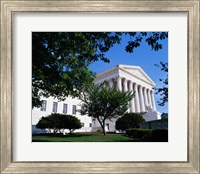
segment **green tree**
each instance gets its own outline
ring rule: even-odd
[[[115,127],[118,130],[124,130],[122,131],[132,128],[139,128],[140,123],[141,123],[145,121],[143,117],[139,114],[133,113],[125,113],[123,116],[117,119]]]
[[[56,133],[60,133],[61,122],[58,115],[56,114],[52,114],[46,117],[42,117],[36,125],[36,128],[45,129],[46,129],[47,133],[52,133],[50,132]]]
[[[79,95],[83,88],[85,84],[91,84],[95,76],[95,74],[88,69],[88,65],[96,61],[100,60],[105,62],[109,62],[109,58],[104,55],[112,46],[116,44],[120,44],[123,35],[128,35],[130,39],[127,44],[125,49],[128,53],[132,53],[137,47],[139,47],[142,41],[146,42],[151,48],[155,51],[162,49],[162,45],[160,41],[168,37],[168,32],[33,32],[32,35],[32,107],[39,107],[41,104],[41,96],[47,97],[51,96],[56,97],[60,100],[64,100],[68,96],[70,95],[75,97]]]
[[[63,100],[69,95],[77,97],[85,84],[90,84],[93,80],[95,74],[88,69],[88,65],[93,62],[98,60],[102,60],[108,63],[108,60],[103,53],[107,52],[114,44],[119,42],[119,34],[105,33],[92,33],[70,32],[66,33],[62,32],[34,32],[32,35],[32,95],[33,107],[37,107],[41,105],[40,97],[42,96],[47,97],[51,96],[56,97],[61,100]]]
[[[66,115],[64,119],[63,120],[64,128],[69,130],[70,134],[74,131],[74,130],[79,129],[83,126],[82,125],[79,119],[74,116],[70,115]]]
[[[48,133],[52,133],[50,132],[57,133],[61,133],[65,130],[63,129],[68,129],[70,131],[70,135],[74,130],[79,129],[82,127],[81,123],[79,119],[71,115],[67,115],[55,113],[52,114],[46,117],[42,117],[36,125],[36,127],[42,129],[46,129]]]
[[[80,112],[83,114],[88,114],[88,116],[92,117],[97,119],[100,124],[103,131],[104,135],[106,135],[105,126],[106,119],[112,121],[112,119],[116,118],[122,115],[126,112],[129,107],[129,100],[130,102],[134,95],[132,92],[120,91],[114,88],[108,88],[102,85],[91,85],[93,86],[88,86],[84,92],[80,97],[80,98],[83,103]]]

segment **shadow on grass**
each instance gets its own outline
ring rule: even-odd
[[[74,133],[65,135],[59,134],[45,134],[33,135],[32,140],[32,142],[168,142],[168,139],[161,137],[158,140],[158,136],[156,139],[151,137],[145,138],[139,138],[129,137],[125,134],[121,134],[107,133],[107,135],[105,137],[102,133],[96,132],[92,133]]]
[[[129,137],[130,138],[134,140],[129,142],[134,142],[132,141],[137,142],[168,142],[168,136],[164,136],[162,137],[151,137],[141,138],[141,139],[139,138]],[[121,134],[122,136],[127,137],[128,137],[126,134]]]
[[[41,136],[50,137],[64,137],[62,138],[71,137],[78,137],[89,136],[93,136],[93,134],[89,133],[91,134],[88,134],[84,133],[86,134],[82,133],[84,134],[75,133],[63,135],[64,134],[52,134],[46,133],[48,134],[36,134],[32,135],[33,137],[36,136],[43,137]]]

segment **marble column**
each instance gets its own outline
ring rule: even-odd
[[[120,77],[118,77],[117,80],[117,86],[118,90],[120,90],[121,92],[122,88],[122,81]]]
[[[131,112],[135,112],[135,100],[134,102],[135,98],[134,100],[135,96],[134,96],[131,101],[130,103],[131,105],[130,110]],[[129,87],[129,91],[133,92],[133,84],[130,80]]]
[[[123,82],[124,87],[124,91],[128,91],[128,82],[125,78]],[[130,112],[130,106],[127,110],[127,112]],[[131,104],[129,103],[128,103],[129,105]]]
[[[150,92],[150,89],[148,89],[147,93],[148,97],[149,105],[152,109],[153,108],[152,105]]]
[[[142,86],[139,86],[139,96],[140,102],[141,112],[144,112],[145,111],[144,104],[144,98],[142,90]]]
[[[151,97],[152,101],[153,109],[156,110],[155,100],[154,93],[155,92],[151,91]]]
[[[146,109],[146,108],[148,105],[147,93],[147,89],[144,87],[144,93],[145,105],[145,111]]]
[[[134,100],[135,98],[135,112],[140,112],[140,106],[139,99],[138,90],[138,86],[136,83],[134,86],[135,95]]]
[[[128,88],[127,81],[128,80],[124,79],[124,91],[128,91]]]
[[[102,84],[103,84],[104,87],[108,87],[106,85],[106,80],[104,80]]]
[[[112,88],[113,86],[113,80],[111,79],[107,82],[109,83],[109,87]]]

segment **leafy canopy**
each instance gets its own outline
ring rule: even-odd
[[[87,87],[80,97],[80,98],[83,103],[80,111],[82,114],[86,114],[91,117],[96,118],[100,124],[104,132],[104,136],[106,134],[105,129],[105,121],[108,120],[112,121],[112,119],[116,118],[122,115],[126,112],[129,107],[129,100],[130,102],[134,95],[132,92],[124,91],[120,91],[115,88],[108,88],[103,85],[94,85]]]
[[[125,49],[128,53],[132,53],[137,47],[139,47],[142,41],[146,42],[150,46],[152,50],[157,51],[162,49],[162,45],[160,41],[168,37],[168,32],[33,32],[32,35],[32,107],[39,107],[41,104],[41,96],[47,97],[51,96],[56,97],[60,100],[64,100],[68,96],[70,95],[75,97],[79,95],[85,85],[91,84],[96,74],[88,69],[88,65],[96,61],[100,60],[105,62],[109,62],[109,58],[105,56],[105,53],[109,51],[115,44],[120,44],[123,35],[128,35],[130,38]]]
[[[118,130],[126,130],[132,128],[138,128],[140,124],[141,123],[145,121],[143,117],[139,114],[135,113],[125,113],[123,116],[117,119],[115,127]]]
[[[156,92],[156,94],[160,94],[161,98],[160,96],[160,101],[158,101],[158,103],[160,106],[164,106],[166,102],[167,104],[168,100],[168,63],[160,62],[160,64],[156,64],[156,66],[160,68],[162,72],[163,71],[166,72],[166,77],[161,79],[159,79],[163,84],[163,86],[159,88],[155,88]]]
[[[81,123],[79,119],[71,115],[67,115],[55,113],[52,114],[46,117],[42,117],[36,125],[37,128],[43,129],[47,129],[47,132],[51,133],[53,130],[53,133],[60,133],[64,131],[64,129],[68,129],[71,134],[74,130],[79,129],[82,127]]]

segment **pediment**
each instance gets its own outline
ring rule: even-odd
[[[139,78],[142,79],[142,80],[152,84],[153,86],[154,84],[154,83],[152,79],[143,71],[141,67],[137,66],[120,65],[119,67],[123,69],[128,72],[134,76]]]

